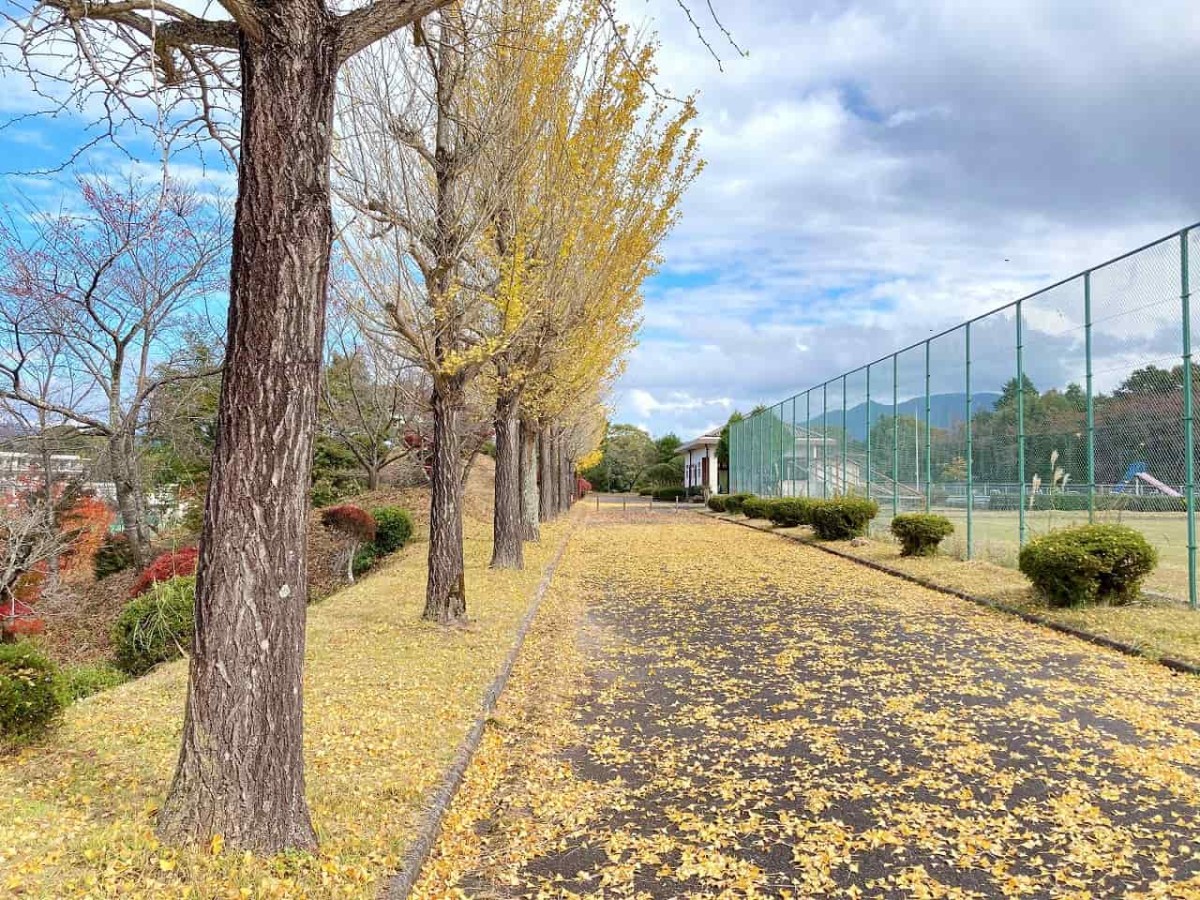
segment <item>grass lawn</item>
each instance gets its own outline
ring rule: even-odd
[[[1149,591],[1177,600],[1186,600],[1188,596],[1186,515],[1179,513],[1140,513],[1098,512],[1096,522],[1127,525],[1141,532],[1159,552],[1159,565],[1147,581],[1146,587]],[[973,515],[972,529],[975,559],[990,561],[1013,568],[1017,566],[1019,518],[1016,511],[995,512],[977,509]],[[1053,529],[1087,523],[1087,512],[1037,511],[1026,514],[1027,534],[1032,538]],[[960,559],[966,559],[966,514],[964,509],[934,509],[955,523],[955,533],[943,543],[944,553]],[[890,510],[883,509],[873,528],[873,535],[886,538]]]
[[[154,816],[170,781],[178,747],[187,671],[183,660],[70,707],[59,730],[44,742],[0,761],[0,895],[45,898],[90,897],[201,898],[370,897],[397,867],[414,824],[478,709],[482,694],[509,649],[532,594],[567,525],[544,527],[541,544],[527,546],[524,573],[489,571],[490,525],[478,514],[466,521],[466,556],[471,627],[449,630],[419,622],[424,596],[426,544],[415,544],[363,581],[310,608],[306,678],[306,757],[309,800],[321,843],[320,852],[263,858],[231,851],[220,844],[180,851],[160,846],[154,836]]]
[[[900,556],[898,544],[886,535],[886,526],[876,522],[876,535],[856,546],[844,541],[830,545],[841,552],[876,562],[943,586],[1035,613],[1049,619],[1138,647],[1149,658],[1168,656],[1200,665],[1200,612],[1193,612],[1178,600],[1152,596],[1126,607],[1050,609],[1031,587],[1027,579],[1017,569],[978,557],[969,561],[960,558],[954,541],[961,540],[966,527],[963,520],[955,519],[956,534],[945,541],[946,551],[932,558],[908,558]],[[1152,539],[1150,529],[1158,527],[1171,534],[1184,527],[1177,517],[1155,514],[1126,515],[1124,524],[1134,524],[1130,519],[1144,519],[1138,527]],[[980,526],[1003,531],[1010,516],[1015,527],[1015,513],[976,514],[974,525],[978,536]],[[815,540],[810,528],[772,529],[808,541]],[[1161,580],[1149,579],[1148,588],[1164,593]],[[1155,541],[1162,555],[1160,569],[1167,565],[1168,554],[1161,543]],[[1044,512],[1030,517],[1031,534],[1036,532],[1035,518],[1045,516]],[[769,530],[769,523],[740,519]],[[1055,528],[1064,524],[1057,519],[1068,514],[1055,513]],[[1186,567],[1183,584],[1186,597]]]

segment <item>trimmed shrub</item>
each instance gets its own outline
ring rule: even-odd
[[[939,543],[955,531],[953,523],[944,516],[918,513],[896,515],[891,522],[890,531],[901,542],[901,556],[931,556],[937,554]]]
[[[743,506],[746,500],[753,498],[753,494],[746,493],[730,494],[725,497],[725,507],[726,511],[732,514],[737,514],[743,512]]]
[[[195,575],[198,562],[198,547],[186,547],[163,553],[154,559],[141,573],[130,589],[128,595],[131,599],[143,593],[156,583],[169,580],[174,577]]]
[[[655,500],[664,501],[673,501],[686,498],[687,494],[686,490],[681,487],[669,487],[667,488],[661,488],[653,490],[651,495]]]
[[[813,524],[811,516],[814,502],[807,498],[781,498],[770,502],[768,508],[768,516],[774,525],[780,527],[794,527]]]
[[[848,540],[864,534],[870,521],[878,514],[879,508],[876,502],[864,498],[848,497],[841,497],[825,500],[813,500],[810,513],[812,525],[817,536],[823,540]]]
[[[1060,607],[1100,603],[1125,604],[1136,598],[1142,581],[1154,568],[1158,560],[1157,553],[1140,533],[1128,527],[1116,525],[1084,525],[1054,531],[1032,540],[1023,547],[1019,556],[1019,568],[1046,597],[1051,606]]]
[[[706,504],[711,511],[722,513],[726,511],[726,503],[727,497],[724,495],[711,495]]]
[[[769,499],[754,497],[749,497],[741,504],[741,510],[746,517],[750,519],[764,519],[768,518],[771,502]]]
[[[375,544],[364,544],[359,547],[355,553],[351,565],[352,574],[356,578],[364,574],[375,566],[381,556]]]
[[[194,628],[195,576],[182,576],[156,583],[147,591],[127,604],[115,623],[113,633],[117,664],[125,672],[134,676],[142,675],[160,663],[179,658],[190,645]]]
[[[128,675],[116,667],[106,664],[75,666],[67,669],[64,674],[66,696],[72,702],[80,700],[128,681]]]
[[[396,506],[376,507],[370,511],[376,522],[376,534],[373,548],[381,555],[390,554],[404,547],[412,538],[414,527],[412,516],[406,509]]]
[[[12,644],[0,644],[0,746],[13,747],[40,737],[54,725],[65,704],[58,667],[30,641],[23,640]]]
[[[93,569],[96,580],[100,580],[108,576],[126,570],[134,565],[134,551],[126,535],[122,533],[109,533],[102,541],[93,558]]]
[[[322,510],[321,521],[323,527],[353,540],[364,543],[373,543],[376,537],[377,525],[371,513],[354,504],[343,504]]]

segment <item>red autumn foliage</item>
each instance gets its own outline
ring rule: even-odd
[[[143,570],[129,590],[128,597],[133,598],[145,592],[154,584],[179,576],[195,576],[198,560],[198,547],[185,547],[160,554]]]
[[[61,521],[63,529],[67,531],[77,531],[78,535],[69,551],[62,559],[63,570],[91,572],[95,554],[115,519],[115,513],[105,502],[91,495],[85,495],[63,514]]]
[[[11,636],[29,636],[43,633],[45,627],[44,623],[29,604],[18,599],[14,596],[10,600],[0,601],[0,635]]]
[[[593,490],[593,485],[587,480],[578,476],[576,490],[577,497],[581,498]]]
[[[321,515],[321,522],[326,529],[363,543],[374,542],[377,526],[374,518],[367,510],[352,504],[344,504],[325,509]]]

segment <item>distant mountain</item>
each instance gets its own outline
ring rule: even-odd
[[[935,428],[950,430],[965,421],[967,397],[965,393],[930,395],[930,424]],[[872,400],[869,405],[864,402],[847,410],[846,419],[847,430],[852,440],[865,441],[869,429],[882,418],[890,417],[893,413],[893,406]],[[898,415],[915,417],[923,422],[925,413],[925,397],[918,397],[899,402]],[[972,395],[972,415],[991,410],[1001,395],[994,392],[980,392]],[[840,409],[830,409],[827,423],[830,428],[841,428],[842,418]],[[810,428],[819,429],[822,425],[822,418],[818,416],[810,420]]]

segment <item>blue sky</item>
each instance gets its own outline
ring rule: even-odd
[[[1200,184],[1194,159],[1200,143],[1200,21],[1190,0],[1089,0],[1012,0],[1004,4],[970,4],[955,0],[713,1],[749,58],[738,58],[709,23],[705,32],[723,58],[724,72],[714,63],[673,0],[620,0],[626,17],[651,24],[662,35],[661,84],[676,95],[697,92],[707,168],[683,204],[683,221],[667,242],[663,271],[647,286],[642,337],[612,397],[613,419],[688,437],[762,401],[770,403],[1200,218]],[[67,115],[56,121],[17,122],[0,130],[0,171],[19,172],[59,162],[81,137],[79,118]],[[174,172],[231,192],[232,180],[215,150],[205,160],[186,152],[173,161]],[[33,204],[58,202],[52,179],[5,176],[0,199],[9,205],[17,192]],[[5,121],[31,107],[30,96],[6,74],[0,116]],[[129,166],[125,155],[102,143],[83,158],[86,170]],[[135,138],[127,146],[150,172],[158,165],[153,143]],[[693,4],[702,25],[707,4]]]

